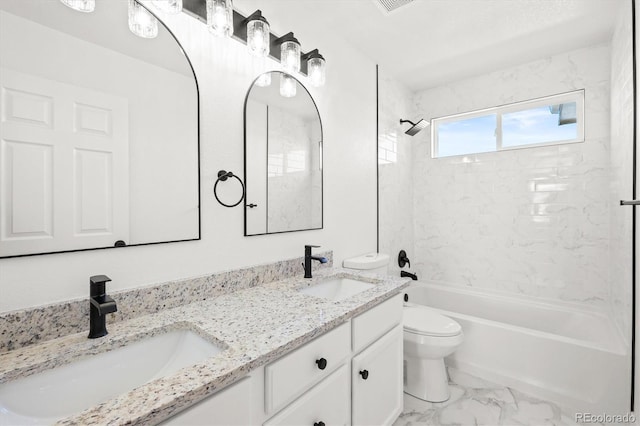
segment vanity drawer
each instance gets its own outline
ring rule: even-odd
[[[402,294],[399,294],[356,317],[352,320],[353,328],[352,340],[354,353],[357,353],[386,333],[396,325],[402,323],[402,312],[403,307]]]
[[[263,425],[268,426],[299,425],[313,425],[321,422],[327,425],[348,425],[351,416],[350,405],[351,399],[349,381],[350,377],[348,365],[343,365],[339,369],[287,407],[281,412]]]
[[[350,354],[350,324],[347,322],[308,343],[265,367],[265,411],[269,414],[279,409],[316,383],[340,366]]]

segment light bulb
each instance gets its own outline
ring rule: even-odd
[[[282,42],[281,47],[281,63],[285,71],[292,74],[300,71],[300,45],[296,39]]]
[[[280,79],[280,95],[287,98],[295,97],[297,89],[297,83],[295,79],[289,75],[282,73]]]
[[[206,4],[207,8],[207,25],[210,31],[217,36],[231,37],[233,34],[233,11],[232,0],[207,0]]]
[[[313,57],[308,59],[307,66],[308,71],[308,75],[310,79],[311,84],[316,87],[320,87],[325,84],[326,76],[326,71],[325,60],[321,57]]]
[[[133,34],[143,38],[155,38],[158,34],[158,21],[152,14],[135,0],[129,0],[128,15],[128,20],[129,28]]]
[[[95,0],[61,0],[62,3],[71,8],[77,11],[88,13],[94,11],[95,7]]]
[[[253,55],[260,57],[266,57],[269,55],[270,47],[270,27],[266,19],[261,16],[261,12],[258,11],[248,18],[247,29],[247,45],[249,52]]]

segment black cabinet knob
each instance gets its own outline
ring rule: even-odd
[[[367,379],[369,375],[369,374],[368,370],[363,370],[358,373],[362,376],[362,377],[364,380],[368,380]]]
[[[320,370],[324,370],[326,368],[327,364],[327,360],[325,358],[321,358],[315,361],[317,365]]]
[[[320,422],[316,422],[315,421],[314,426],[325,426],[325,423],[321,421]]]

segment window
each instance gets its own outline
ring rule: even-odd
[[[584,90],[572,92],[477,111],[432,119],[432,158],[498,151],[554,144],[584,142]]]

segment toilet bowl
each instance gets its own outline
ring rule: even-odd
[[[424,400],[434,402],[441,402],[450,398],[447,375],[444,363],[444,358],[454,352],[463,340],[463,334],[461,326],[453,320],[425,306],[403,306],[403,328],[405,377],[404,392]],[[371,253],[343,260],[343,268],[386,275],[388,271],[389,255],[380,253]]]
[[[463,334],[461,326],[455,321],[425,306],[405,306],[403,313],[403,330],[405,377],[404,392],[423,400],[433,402],[441,402],[449,399],[450,395],[444,358],[454,352],[463,341]]]

